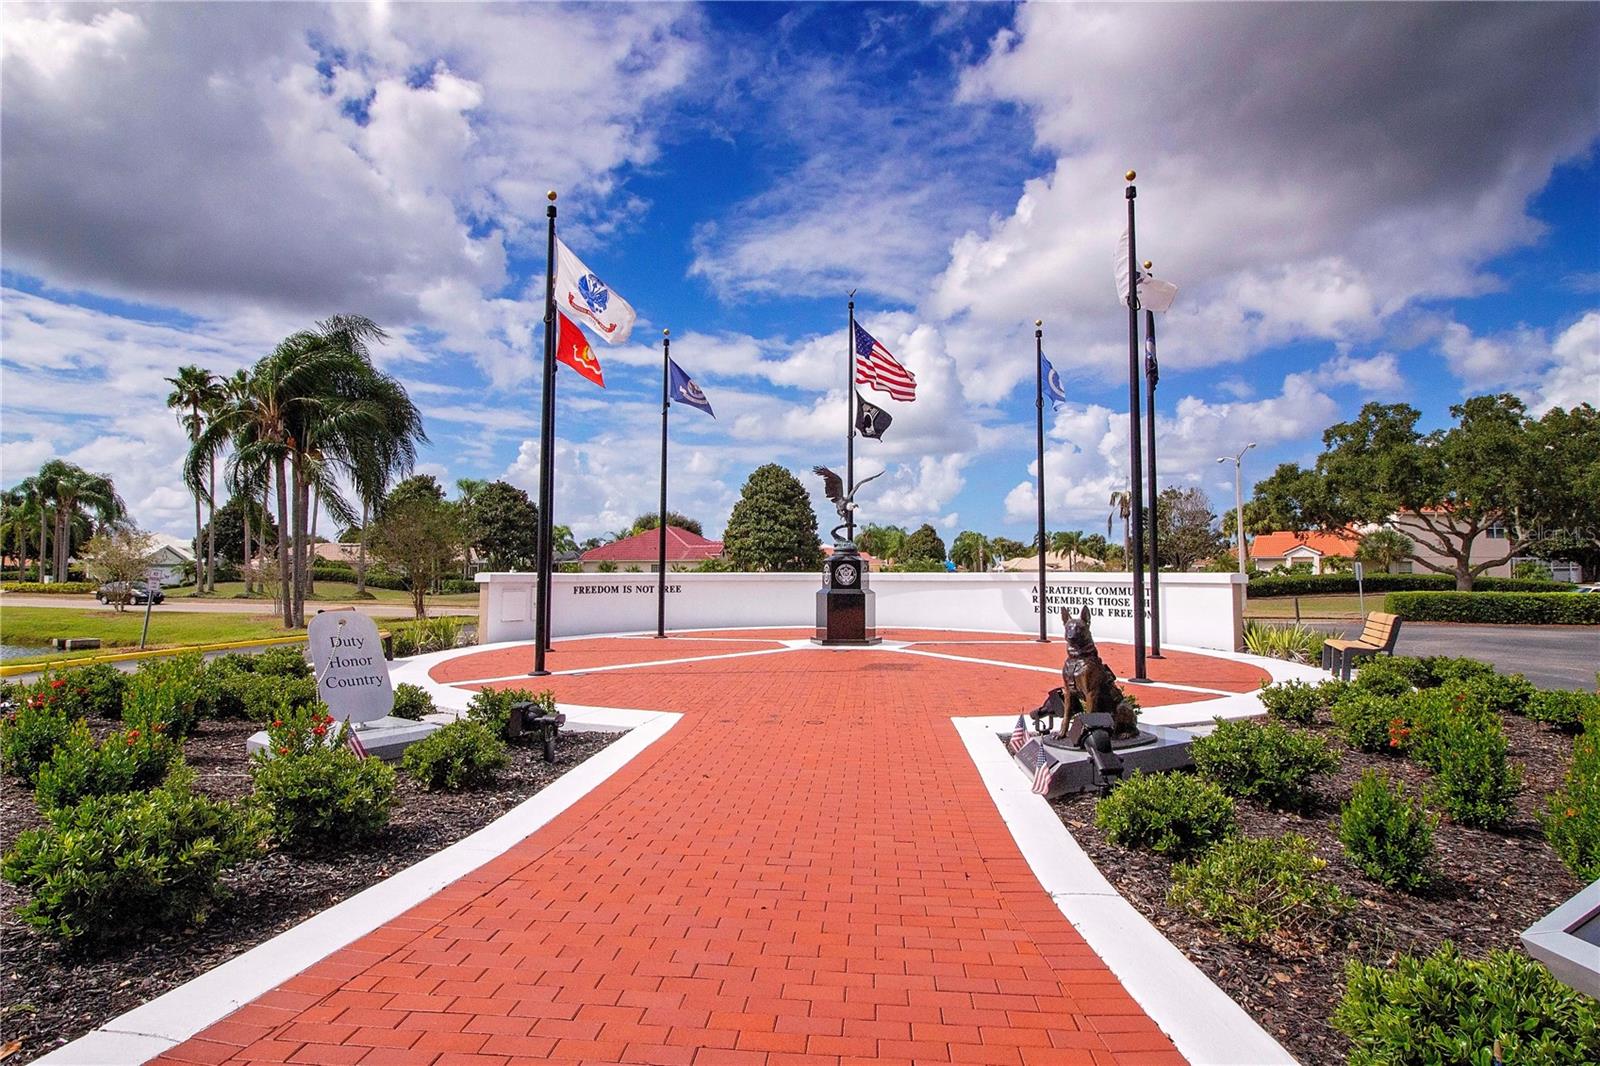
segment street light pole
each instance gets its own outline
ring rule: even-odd
[[[1249,442],[1236,456],[1230,457],[1225,456],[1216,458],[1218,463],[1235,462],[1235,472],[1236,505],[1235,512],[1236,536],[1236,552],[1238,559],[1238,571],[1241,576],[1245,576],[1247,572],[1245,537],[1243,530],[1242,467],[1242,456],[1256,446],[1256,442]]]

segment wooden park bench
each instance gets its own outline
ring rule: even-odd
[[[1361,635],[1356,639],[1330,639],[1325,642],[1322,649],[1322,668],[1336,672],[1342,680],[1349,680],[1353,661],[1360,657],[1382,654],[1393,655],[1401,624],[1399,615],[1373,611],[1366,618]]]

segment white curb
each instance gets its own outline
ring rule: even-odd
[[[952,718],[993,800],[1030,868],[1053,901],[1146,1013],[1169,1037],[1192,1066],[1295,1066],[1296,1060],[1235,1002],[1182,954],[1105,879],[1042,797],[1032,794],[1028,778],[1020,773],[998,737],[1009,731],[1016,719],[1009,716]]]
[[[179,1044],[312,965],[428,899],[448,885],[503,854],[564,812],[665,734],[683,717],[678,713],[598,708],[588,721],[628,729],[628,733],[482,829],[186,983],[114,1019],[90,1033],[34,1061],[44,1066],[124,1066],[145,1062]]]

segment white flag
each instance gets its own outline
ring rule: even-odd
[[[1156,278],[1141,269],[1139,273],[1139,301],[1143,309],[1164,313],[1169,309],[1178,290],[1176,285]],[[1115,261],[1116,283],[1119,300],[1125,307],[1128,300],[1129,266],[1128,256],[1129,234],[1126,226],[1121,235]]]
[[[556,272],[554,294],[558,309],[570,317],[587,325],[608,343],[617,344],[627,342],[636,318],[635,310],[583,264],[564,243],[556,239]]]

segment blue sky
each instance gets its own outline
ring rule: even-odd
[[[1126,334],[1111,275],[1127,166],[1139,170],[1140,250],[1181,292],[1159,326],[1163,371],[1158,401],[1163,482],[1204,489],[1219,512],[1232,504],[1231,474],[1213,460],[1255,439],[1246,477],[1316,456],[1321,430],[1372,400],[1412,402],[1435,425],[1463,395],[1509,389],[1536,409],[1600,400],[1600,93],[1589,65],[1600,40],[1600,12],[1582,6],[650,5],[13,7],[5,20],[0,174],[0,478],[9,485],[55,454],[113,474],[143,526],[182,533],[193,511],[176,473],[184,443],[161,379],[189,361],[227,374],[308,321],[342,310],[372,315],[392,332],[382,360],[413,389],[432,439],[420,468],[441,478],[504,477],[534,491],[544,190],[559,188],[563,239],[641,314],[630,345],[597,345],[609,388],[561,374],[556,517],[583,536],[620,528],[655,505],[660,328],[672,328],[674,356],[707,390],[720,418],[675,409],[672,505],[720,529],[747,473],[766,460],[803,472],[842,461],[845,293],[856,288],[861,320],[919,376],[916,404],[881,400],[897,419],[884,442],[860,442],[858,472],[888,471],[863,497],[866,519],[1029,536],[1033,511],[1032,319],[1039,318],[1072,402],[1048,417],[1047,504],[1052,528],[1104,529],[1107,496],[1126,479]]]

